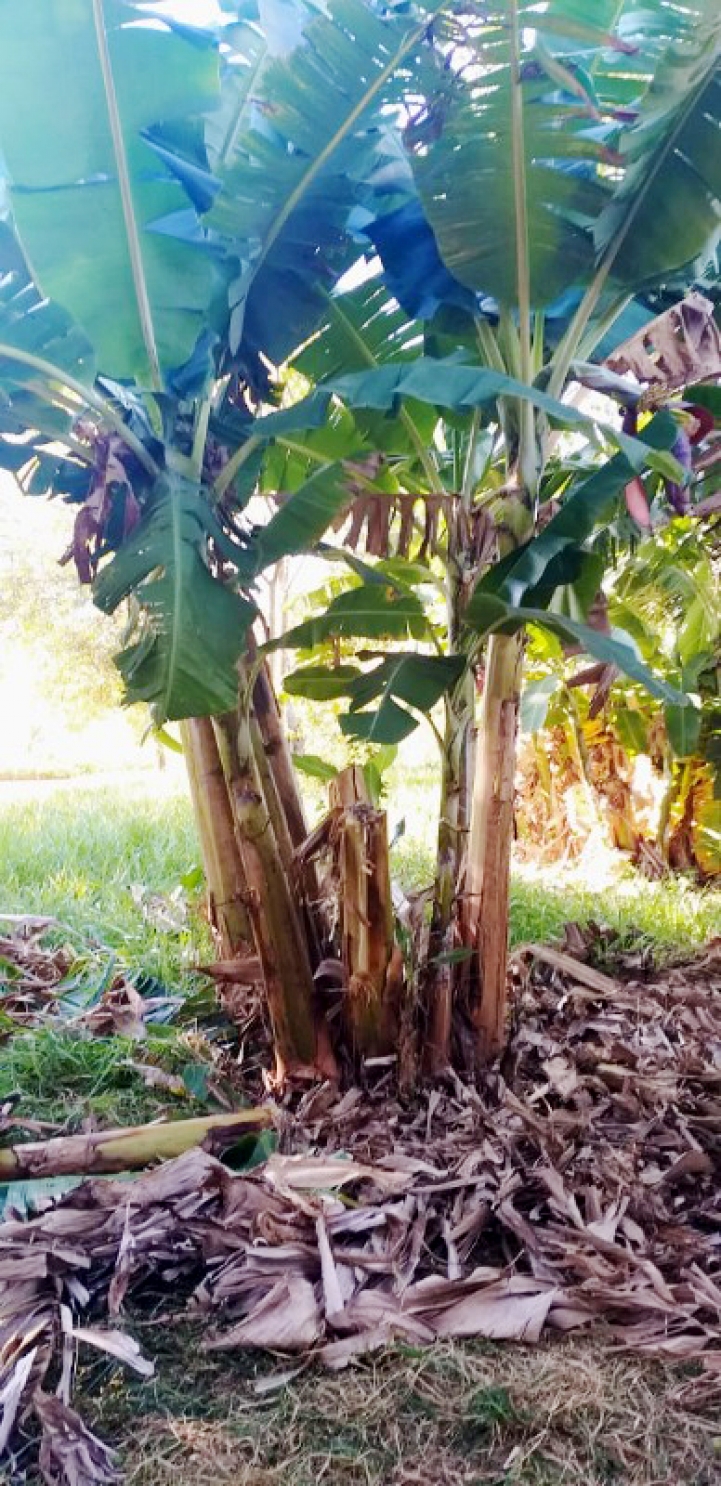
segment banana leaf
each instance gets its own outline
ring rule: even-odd
[[[206,557],[208,539],[221,536],[214,516],[198,487],[176,475],[157,482],[142,521],[96,579],[93,599],[104,612],[112,613],[123,599],[134,593],[140,606],[139,637],[116,658],[129,702],[144,701],[151,705],[156,722],[223,712],[233,708],[237,699],[237,662],[244,645],[247,628],[255,614],[254,606],[212,575]]]
[[[193,208],[180,163],[171,171],[172,145],[162,160],[152,143],[153,130],[196,118],[215,107],[218,97],[218,59],[213,35],[193,39],[167,26],[138,26],[136,11],[108,0],[48,0],[41,6],[8,0],[0,9],[0,148],[11,183],[9,195],[18,236],[41,292],[65,310],[91,343],[100,369],[118,379],[135,379],[142,385],[160,387],[167,374],[190,358],[220,284],[215,259],[203,247],[157,229],[158,222]]]

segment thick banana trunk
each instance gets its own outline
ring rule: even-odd
[[[391,1045],[390,1010],[386,1002],[387,977],[393,949],[393,923],[386,815],[368,802],[361,770],[353,767],[344,771],[330,786],[331,805],[340,811],[337,827],[338,836],[339,890],[343,964],[345,978],[344,1019],[353,1053],[360,1059],[388,1052]]]
[[[279,1074],[313,1066],[316,1060],[316,1034],[314,1022],[312,971],[298,896],[278,843],[257,766],[250,718],[241,712],[215,719],[216,736],[233,809],[236,835],[248,890],[247,904],[256,952],[261,964]]]
[[[245,903],[246,885],[236,838],[232,811],[211,719],[203,717],[182,722],[180,727],[194,813],[199,836],[207,886],[210,922],[217,937],[220,958],[229,959],[246,950],[252,936]]]
[[[489,1061],[503,1049],[506,1035],[507,973],[511,851],[513,836],[514,789],[523,646],[522,635],[494,635],[489,639],[481,716],[477,737],[474,791],[465,890],[465,939],[477,952],[478,988],[471,1011],[477,1034],[479,1061]]]

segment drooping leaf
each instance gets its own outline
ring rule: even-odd
[[[617,708],[614,714],[614,727],[625,750],[631,754],[641,754],[648,751],[648,731],[645,720],[641,713],[633,708],[626,706],[622,706]],[[689,708],[678,709],[685,713]]]
[[[336,777],[338,772],[337,768],[323,759],[315,755],[306,755],[292,754],[293,766],[300,772],[324,782],[328,782]]]
[[[351,499],[350,474],[340,462],[321,467],[283,502],[268,524],[259,530],[253,548],[254,571],[259,572],[287,555],[310,551]]]
[[[529,624],[548,630],[568,644],[581,647],[584,652],[605,663],[616,667],[626,675],[644,686],[649,693],[664,702],[683,708],[688,705],[688,699],[684,693],[652,672],[643,662],[630,636],[616,630],[609,635],[575,619],[523,605],[513,606],[494,594],[478,594],[479,604],[469,608],[466,615],[467,623],[480,634],[496,631],[512,633]]]
[[[142,700],[152,705],[156,722],[222,712],[233,708],[237,699],[237,663],[254,610],[251,604],[238,596],[211,574],[205,556],[208,535],[216,535],[213,515],[198,487],[179,476],[161,478],[154,489],[142,521],[114,557],[100,572],[94,587],[94,600],[103,611],[113,613],[122,599],[133,593],[141,609],[139,639],[116,658],[129,701]]]
[[[634,438],[545,393],[541,389],[485,367],[457,362],[456,358],[419,357],[411,363],[391,363],[332,378],[293,406],[257,419],[254,432],[261,439],[291,436],[298,431],[322,427],[335,394],[352,410],[369,409],[385,414],[396,412],[403,401],[463,415],[477,408],[495,409],[499,398],[523,399],[547,415],[557,427],[581,430],[601,429],[627,457],[634,471],[649,466],[672,479],[682,477],[681,467],[664,445],[668,423],[659,424],[658,440],[643,437]],[[398,422],[391,426],[390,447],[398,440]]]
[[[664,709],[664,716],[668,738],[673,752],[678,759],[686,759],[697,752],[703,721],[703,714],[700,708],[695,706],[679,706],[669,702]]]
[[[559,688],[561,683],[557,676],[551,675],[530,680],[523,689],[520,712],[520,730],[525,734],[538,732],[544,727],[551,698]]]
[[[278,648],[312,649],[330,639],[343,637],[406,640],[410,638],[421,640],[428,637],[429,625],[421,601],[415,593],[370,583],[351,588],[334,598],[324,613],[314,616],[291,629],[264,647],[266,651]]]
[[[399,706],[391,697],[386,697],[378,711],[348,714],[340,718],[340,728],[346,735],[371,743],[381,743],[389,745],[397,745],[413,732],[418,725],[418,719],[404,707]]]
[[[326,666],[318,664],[303,667],[285,676],[283,686],[288,695],[303,697],[307,699],[321,701],[333,700],[352,693],[353,684],[359,679],[362,673],[358,666],[350,665]]]
[[[242,68],[236,117],[214,159],[214,169],[223,187],[207,220],[230,242],[240,268],[231,290],[231,347],[234,353],[256,354],[260,349],[278,363],[308,335],[323,316],[327,295],[324,286],[360,255],[348,228],[350,213],[358,197],[358,179],[373,172],[374,154],[393,105],[401,102],[408,82],[405,65],[417,50],[433,13],[384,16],[361,0],[331,0],[320,10],[296,9],[282,49],[268,45],[262,54],[254,37],[249,46],[239,40],[238,65]]]

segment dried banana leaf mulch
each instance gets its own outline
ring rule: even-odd
[[[397,1337],[420,1345],[441,1338],[477,1336],[526,1341],[600,1323],[619,1346],[701,1363],[704,1389],[721,1388],[721,941],[694,961],[648,981],[616,982],[558,952],[530,949],[516,958],[516,1027],[506,1059],[482,1093],[451,1076],[410,1108],[399,1103],[388,1084],[339,1096],[329,1086],[311,1090],[292,1114],[279,1111],[282,1153],[248,1174],[237,1175],[200,1149],[131,1181],[89,1180],[30,1221],[0,1224],[0,1451],[7,1451],[34,1415],[44,1480],[65,1486],[117,1480],[112,1456],[69,1405],[76,1349],[98,1347],[144,1373],[152,1367],[116,1321],[127,1298],[149,1281],[208,1317],[207,1347],[256,1347],[313,1355],[332,1368]]]

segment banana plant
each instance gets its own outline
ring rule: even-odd
[[[678,7],[601,3],[589,20],[573,0],[501,0],[460,11],[443,0],[382,15],[364,0],[226,10],[222,32],[190,31],[130,0],[53,0],[41,10],[8,0],[1,11],[0,150],[7,169],[7,251],[0,347],[5,457],[27,488],[50,488],[82,500],[74,547],[108,609],[131,595],[140,625],[122,661],[129,696],[149,700],[161,719],[230,706],[252,610],[252,583],[266,564],[316,539],[359,492],[381,500],[421,492],[441,510],[449,494],[460,497],[445,567],[452,657],[467,629],[487,640],[481,726],[463,902],[463,935],[479,954],[471,999],[481,1047],[492,1053],[502,1038],[513,771],[523,625],[547,614],[556,589],[577,582],[584,541],[562,526],[583,480],[552,457],[561,429],[588,429],[588,420],[564,400],[570,376],[653,318],[659,286],[672,280],[681,293],[703,273],[719,234],[713,138],[718,125],[721,22],[713,0]],[[646,472],[683,484],[668,421],[604,435],[620,493]],[[484,472],[489,435],[504,462],[496,573],[465,561],[465,533],[485,505]],[[379,257],[385,275],[379,298],[345,320],[334,287],[364,246]],[[299,487],[262,533],[241,513],[264,459]],[[298,367],[320,384],[303,405],[257,417],[274,395],[272,368],[311,338]],[[473,701],[467,665],[454,683],[464,688],[458,736],[468,734]],[[614,496],[604,475],[593,509],[601,520]],[[412,614],[408,599],[392,588],[388,604]],[[443,448],[437,430],[440,410],[452,433]],[[573,614],[561,616],[566,637],[573,636]],[[18,438],[30,455],[18,469]],[[552,499],[562,510],[547,524]]]
[[[149,700],[159,721],[227,709],[235,702],[236,666],[253,613],[237,569],[243,546],[227,507],[252,489],[256,467],[246,459],[242,479],[228,460],[262,398],[271,395],[269,370],[314,329],[326,302],[325,289],[359,256],[348,218],[380,161],[377,156],[433,12],[383,20],[360,0],[338,0],[319,10],[284,6],[285,30],[274,7],[226,6],[221,28],[190,29],[134,0],[52,0],[40,9],[9,0],[0,13],[2,68],[0,148],[5,176],[0,244],[0,458],[30,493],[50,490],[82,503],[76,545],[82,574],[97,577],[97,600],[107,610],[132,594],[137,618],[135,643],[120,660],[129,700]]]
[[[498,565],[485,574],[448,549],[444,552],[455,654],[463,631],[487,638],[474,796],[460,918],[464,939],[478,950],[480,972],[472,1007],[481,1045],[490,1053],[502,1044],[515,739],[525,622],[554,624],[565,640],[608,662],[618,640],[588,624],[561,594],[589,575],[587,548],[596,524],[608,522],[620,502],[632,507],[638,482],[686,487],[680,407],[644,428],[644,387],[625,380],[626,431],[642,427],[646,450],[603,429],[606,452],[597,469],[557,458],[559,431],[585,421],[564,399],[568,384],[625,342],[707,274],[719,237],[718,189],[712,144],[721,121],[721,18],[712,0],[672,9],[658,1],[641,14],[630,4],[595,7],[591,17],[566,0],[540,8],[505,2],[439,15],[433,27],[434,50],[417,79],[392,200],[361,227],[382,264],[383,278],[350,299],[331,296],[321,333],[297,361],[317,387],[301,404],[260,424],[263,435],[293,443],[293,460],[282,467],[301,478],[303,443],[310,461],[327,454],[327,424],[351,439],[346,447],[359,461],[382,457],[385,478],[438,499],[459,498],[468,515],[496,506]],[[362,726],[401,730],[404,696],[391,692],[393,669],[380,662],[380,720]],[[483,483],[484,452],[490,434],[504,458],[502,500]],[[329,617],[348,635],[350,602],[368,606],[359,591]],[[639,653],[621,637],[622,665],[638,677]],[[354,694],[372,699],[365,677]],[[465,722],[472,716],[473,697],[467,695]]]
[[[632,548],[621,531],[614,534],[615,553],[608,581],[608,619],[632,636],[643,659],[659,676],[690,694],[691,704],[682,708],[668,699],[662,705],[639,685],[628,685],[615,666],[599,662],[579,667],[578,656],[566,655],[558,642],[534,640],[529,650],[522,713],[526,752],[538,774],[544,805],[524,793],[520,810],[566,849],[574,833],[565,814],[564,789],[551,784],[549,728],[553,737],[552,772],[578,783],[590,809],[577,840],[580,846],[585,827],[598,825],[599,813],[608,817],[610,844],[630,852],[646,869],[692,871],[702,880],[712,880],[721,874],[721,800],[719,674],[719,572],[711,531],[688,518],[677,519]],[[646,757],[662,790],[656,815],[647,819],[645,835],[634,819],[635,798],[630,760]]]
[[[0,7],[0,157],[3,163],[0,246],[0,459],[28,492],[61,494],[79,504],[71,553],[101,608],[110,611],[129,599],[130,641],[118,660],[129,700],[150,703],[155,720],[221,717],[217,726],[185,728],[187,746],[200,739],[194,774],[221,802],[226,845],[235,833],[243,860],[218,873],[217,884],[242,882],[254,906],[250,925],[264,976],[280,1066],[315,1063],[312,967],[300,907],[290,892],[290,829],[283,813],[282,749],[275,748],[278,780],[260,778],[267,763],[259,718],[249,706],[243,661],[256,608],[249,586],[261,560],[249,552],[240,512],[255,483],[258,461],[248,457],[247,432],[263,400],[273,399],[272,367],[313,331],[325,308],[327,287],[359,256],[350,218],[360,199],[373,200],[372,176],[385,162],[384,143],[433,18],[432,8],[383,17],[359,0],[332,0],[328,7],[225,5],[219,28],[189,28],[138,0],[53,0],[32,9],[12,0]],[[220,855],[220,818],[200,833],[210,841],[206,866]],[[276,726],[270,703],[263,712],[266,729]],[[245,706],[236,716],[240,670]]]

